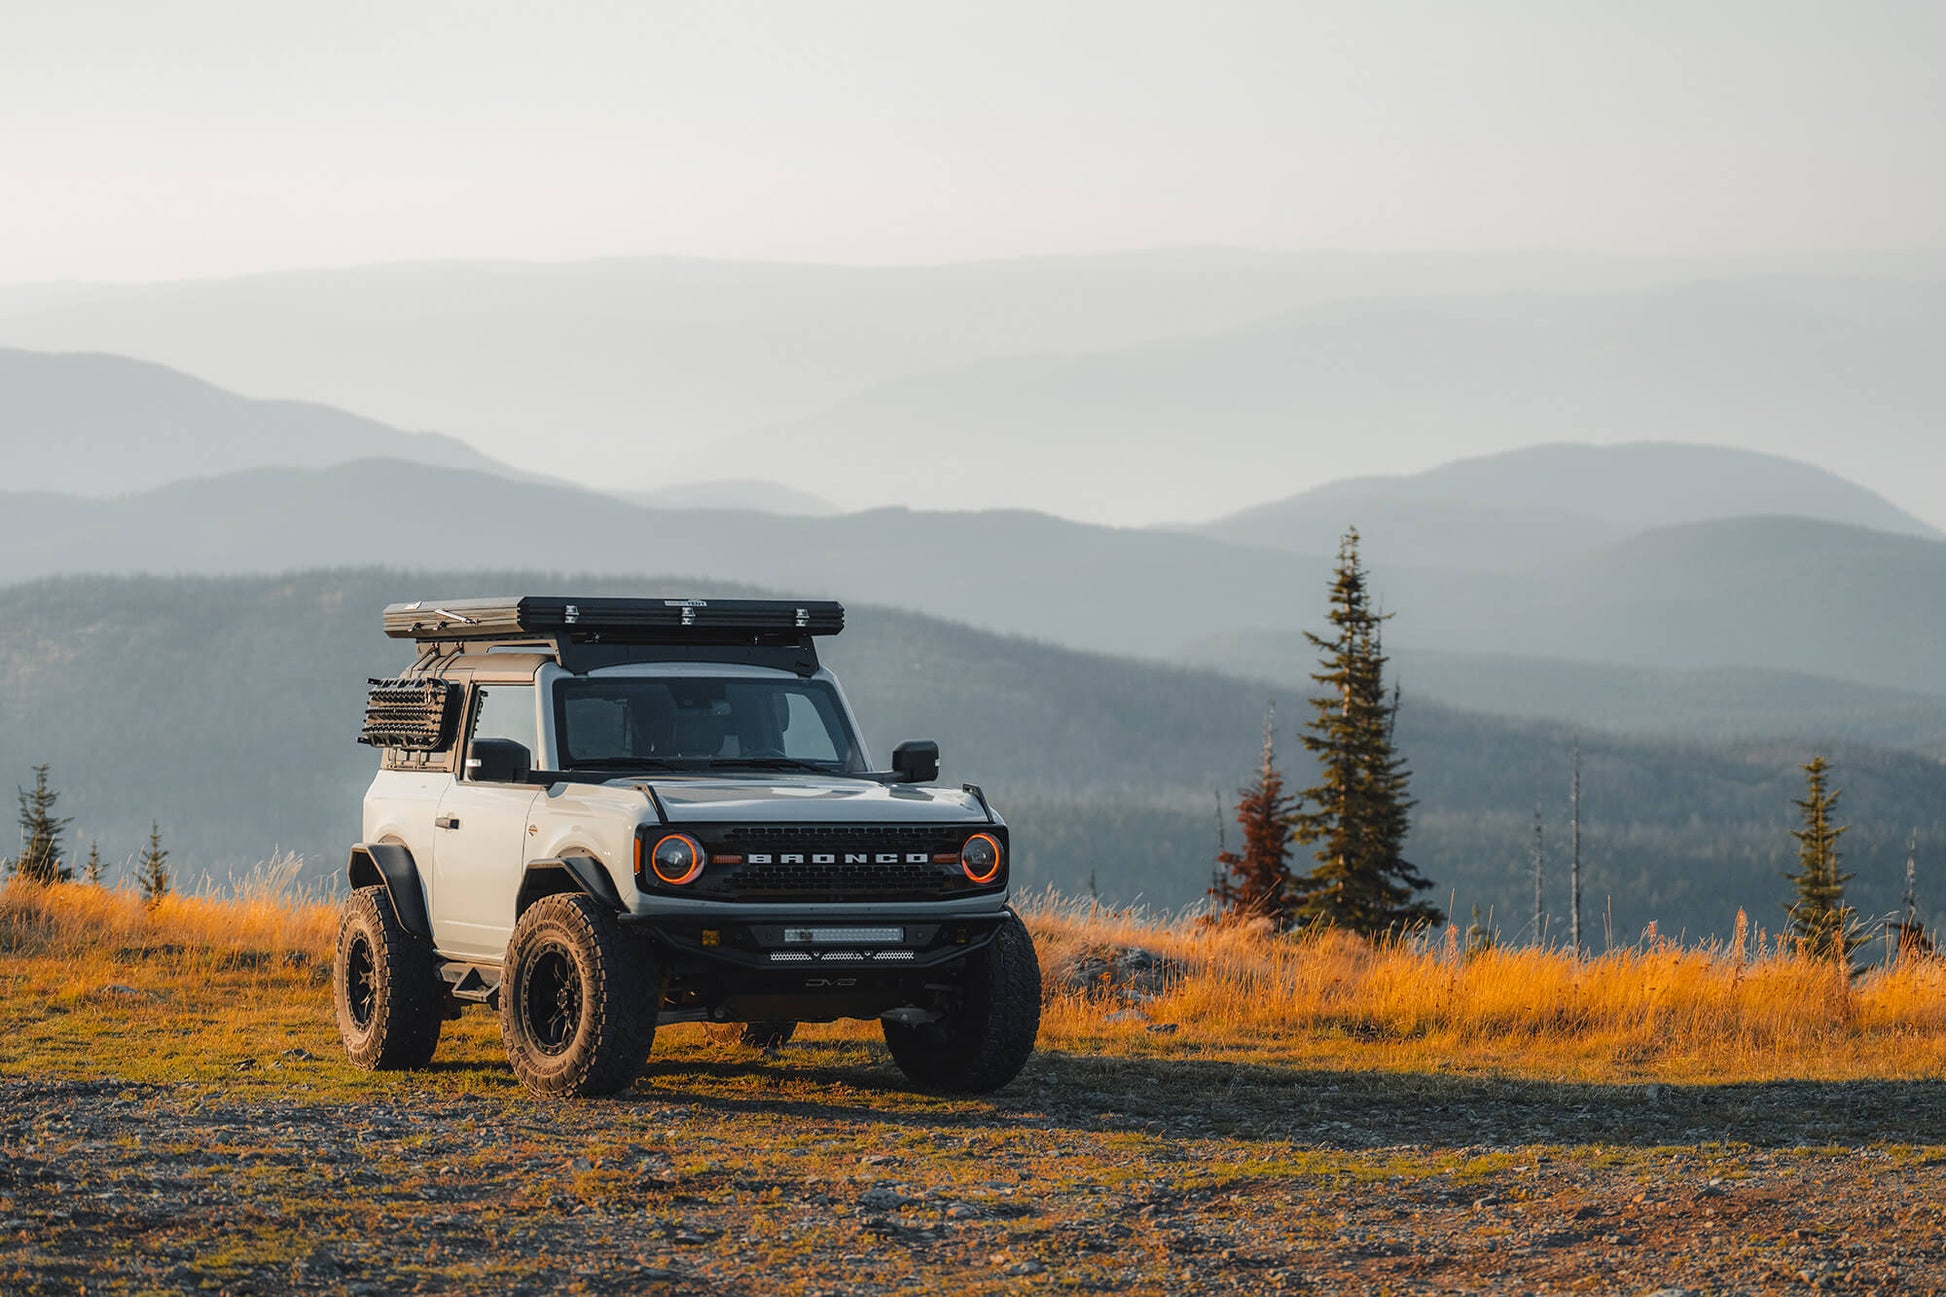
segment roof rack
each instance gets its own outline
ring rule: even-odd
[[[564,668],[579,673],[602,666],[651,661],[730,660],[785,667],[807,676],[819,669],[812,637],[839,634],[844,627],[844,608],[835,601],[731,600],[524,596],[396,603],[384,609],[384,629],[389,638],[410,639],[436,651],[456,652],[467,646],[542,644],[552,647]]]

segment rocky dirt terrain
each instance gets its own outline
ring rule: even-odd
[[[1946,1290],[1946,1085],[1936,1082],[1566,1085],[1437,1074],[1305,1071],[1238,1063],[1041,1054],[1016,1084],[991,1099],[935,1099],[907,1093],[876,1044],[819,1038],[768,1054],[673,1033],[632,1095],[608,1102],[537,1104],[493,1066],[490,1047],[361,1096],[341,1060],[304,1051],[234,1061],[235,1083],[0,1080],[0,1292],[546,1292],[803,1293],[1516,1291],[1919,1292]]]

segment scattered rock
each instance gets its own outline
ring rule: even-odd
[[[1127,947],[1117,952],[1088,951],[1070,959],[1057,973],[1057,983],[1066,989],[1094,997],[1136,1003],[1151,1000],[1167,992],[1188,971],[1181,962],[1142,947]]]
[[[1179,1025],[1175,1023],[1153,1023],[1147,1027],[1148,1032],[1155,1034],[1175,1034],[1179,1029]]]
[[[244,1058],[233,1063],[232,1070],[239,1072],[254,1070],[257,1066],[256,1060],[249,1058]]]

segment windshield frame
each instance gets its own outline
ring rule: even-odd
[[[562,770],[625,776],[630,773],[757,775],[770,777],[819,774],[843,777],[868,777],[872,761],[846,697],[835,678],[823,668],[810,677],[730,664],[684,663],[606,668],[584,674],[558,673],[549,683],[547,713],[554,766]],[[770,686],[813,697],[813,704],[840,754],[836,760],[768,756],[751,757],[747,762],[735,757],[644,756],[637,758],[572,755],[566,707],[574,695],[592,687],[621,684],[628,681],[658,681]]]

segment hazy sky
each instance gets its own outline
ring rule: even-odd
[[[1191,243],[1396,250],[1576,249],[1650,254],[1946,247],[1946,4],[1759,0],[1472,0],[1468,3],[1014,3],[542,4],[238,0],[0,0],[0,281],[166,277],[428,257],[574,258],[636,252],[882,263]]]

